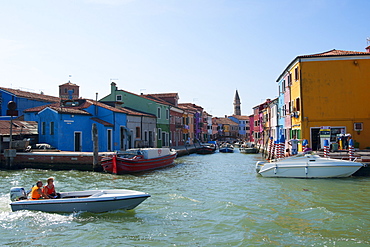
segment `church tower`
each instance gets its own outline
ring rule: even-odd
[[[238,94],[238,90],[236,90],[236,92],[234,100],[234,115],[240,116],[241,114],[241,109],[240,104],[241,106],[240,99]]]

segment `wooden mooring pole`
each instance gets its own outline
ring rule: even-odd
[[[92,127],[92,131],[93,149],[93,170],[96,171],[100,171],[101,169],[99,162],[98,145],[98,132],[97,127],[95,123],[93,123]]]

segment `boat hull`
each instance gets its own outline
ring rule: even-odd
[[[239,148],[240,153],[253,154],[254,154],[258,153],[258,149],[256,148]]]
[[[149,194],[141,192],[128,190],[107,190],[105,191],[87,191],[60,193],[62,198],[58,199],[32,200],[27,200],[15,201],[10,204],[12,211],[25,210],[31,210],[55,213],[59,213],[88,212],[98,213],[121,209],[128,210],[135,208],[150,196]]]
[[[224,153],[233,153],[234,152],[234,148],[232,147],[220,147],[219,150],[219,152]]]
[[[196,151],[197,154],[210,154],[214,153],[216,149],[211,147],[200,147],[202,148],[198,148]]]
[[[295,178],[332,178],[349,177],[363,166],[361,163],[349,161],[332,159],[327,158],[323,158],[316,156],[309,155],[307,156],[299,157],[295,158],[295,157],[274,161],[269,163],[261,164],[261,162],[257,162],[256,167],[257,172],[264,177],[288,177]]]
[[[106,158],[102,159],[101,164],[104,170],[109,173],[117,174],[121,174],[134,173],[157,169],[172,165],[177,155],[178,154],[174,153],[173,154],[156,158],[150,159],[140,159],[122,158],[115,154],[111,157]]]

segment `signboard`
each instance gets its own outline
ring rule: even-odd
[[[331,134],[331,127],[329,126],[321,126],[320,129],[319,133],[321,138],[330,138]]]
[[[7,110],[6,113],[7,116],[18,116],[18,111],[16,110]]]

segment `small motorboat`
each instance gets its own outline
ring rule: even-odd
[[[256,172],[264,177],[309,178],[328,178],[349,177],[363,166],[363,164],[358,162],[328,158],[324,158],[317,155],[309,154],[298,154],[300,155],[292,156],[281,159],[273,160],[270,162],[257,161],[256,166]]]
[[[206,144],[201,144],[201,147],[197,148],[196,153],[199,154],[211,154],[215,152],[217,147],[216,146],[214,143],[204,143]]]
[[[90,212],[97,213],[121,209],[128,210],[133,209],[149,197],[151,196],[147,193],[131,190],[92,190],[69,192],[60,192],[60,198],[56,199],[47,199],[31,200],[27,199],[27,195],[24,188],[18,187],[11,188],[10,196],[12,201],[10,204],[12,211],[25,210],[33,210],[47,212],[71,213],[74,212]]]
[[[228,143],[224,143],[226,144],[222,144],[219,148],[219,152],[226,153],[232,153],[234,152],[234,148],[233,145],[232,145]]]
[[[109,173],[118,174],[136,173],[165,167],[171,165],[174,161],[177,155],[177,151],[167,148],[144,148],[138,149],[131,149],[124,151],[119,151],[109,156],[102,158],[101,163],[104,170]]]
[[[253,154],[254,154],[258,153],[258,149],[253,145],[255,144],[251,144],[243,143],[239,148],[240,153]]]

